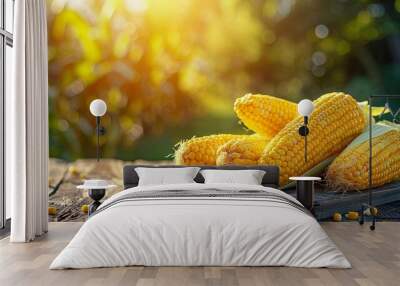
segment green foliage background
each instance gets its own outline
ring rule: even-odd
[[[107,101],[108,111],[102,121],[108,132],[102,139],[103,156],[131,160],[139,159],[162,160],[173,151],[173,145],[184,138],[215,133],[247,133],[237,121],[232,108],[234,99],[247,93],[264,93],[288,99],[296,102],[303,98],[313,99],[328,91],[342,90],[350,93],[360,101],[367,99],[370,94],[391,94],[400,92],[400,1],[333,0],[86,0],[48,0],[50,143],[50,156],[70,160],[95,156],[94,118],[89,114],[89,104],[95,97]]]

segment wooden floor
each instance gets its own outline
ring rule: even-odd
[[[392,222],[379,222],[375,232],[369,231],[368,225],[360,226],[355,222],[345,223],[322,223],[323,227],[344,253],[352,264],[353,268],[348,270],[334,269],[311,269],[280,267],[136,267],[78,270],[48,270],[48,266],[81,226],[81,223],[51,223],[49,233],[42,238],[28,244],[10,244],[7,238],[0,241],[0,286],[35,285],[69,286],[104,285],[138,285],[142,286],[165,285],[169,286],[190,285],[224,285],[228,286],[241,285],[245,286],[278,285],[371,285],[400,285],[400,223]]]

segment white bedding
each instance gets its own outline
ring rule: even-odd
[[[294,198],[276,189],[251,185],[213,184],[193,184],[135,187],[116,194],[101,205],[98,212],[87,221],[68,245],[51,264],[50,269],[108,267],[134,265],[158,266],[269,266],[317,267],[350,268],[350,264],[312,216],[291,205],[278,201],[259,198],[233,197],[181,197],[120,200],[143,191],[194,190],[205,192],[209,189],[222,191],[257,190],[265,191],[269,195],[282,197],[289,201],[299,204]]]

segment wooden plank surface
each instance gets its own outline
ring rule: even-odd
[[[123,185],[122,172],[124,164],[137,164],[141,165],[158,164],[167,165],[172,163],[172,161],[149,161],[137,160],[133,162],[123,161],[115,159],[103,159],[98,162],[94,159],[81,159],[70,163],[57,159],[49,158],[49,191],[52,195],[49,198],[49,206],[57,209],[56,214],[49,216],[49,221],[85,221],[88,215],[81,211],[81,206],[92,202],[87,193],[87,190],[82,190],[75,188],[79,185],[83,184],[84,180],[89,179],[101,179],[108,180],[117,187],[108,189],[104,199],[108,198],[114,194],[123,190]]]
[[[321,220],[331,218],[334,212],[344,213],[351,211],[358,211],[361,209],[361,205],[368,202],[368,190],[348,192],[344,193],[340,192],[335,192],[327,188],[325,185],[316,183],[315,188],[315,195],[314,212],[317,219]],[[399,201],[400,199],[400,181],[396,181],[373,189],[372,194],[373,204],[378,207],[384,204]],[[295,197],[296,197],[296,192],[295,187],[285,191]]]
[[[39,285],[66,286],[79,285],[123,285],[150,286],[209,285],[245,286],[280,285],[380,285],[385,286],[400,285],[398,277],[400,270],[400,223],[394,222],[384,222],[378,223],[376,232],[372,232],[368,229],[368,225],[360,226],[356,222],[336,223],[329,222],[321,224],[332,239],[344,253],[352,264],[353,269],[315,269],[280,267],[132,267],[109,268],[78,270],[48,270],[48,266],[58,253],[63,249],[83,223],[77,222],[67,222],[65,223],[50,223],[50,229],[48,234],[28,244],[10,244],[7,238],[0,241],[0,285],[5,286],[27,285],[32,286]]]

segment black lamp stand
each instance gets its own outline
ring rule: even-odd
[[[100,205],[100,200],[104,197],[106,190],[104,189],[89,189],[88,193],[90,198],[94,200],[93,201],[89,207],[89,216],[93,214]],[[99,162],[100,158],[100,144],[99,140],[100,136],[101,136],[105,134],[105,128],[101,126],[101,123],[100,116],[96,116],[96,129],[97,143],[97,147],[96,152],[97,162]]]
[[[100,136],[104,135],[105,133],[105,128],[101,126],[100,121],[100,116],[96,116],[96,126],[97,144],[97,148],[96,152],[97,162],[99,162],[100,158],[100,144],[99,140]]]
[[[304,154],[305,162],[307,162],[307,135],[309,134],[308,121],[308,116],[304,116],[304,123],[299,129],[299,135],[304,137],[305,143],[304,147],[305,145]]]

